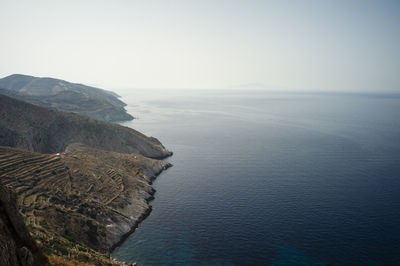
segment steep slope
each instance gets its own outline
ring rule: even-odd
[[[118,95],[112,92],[80,84],[72,83],[63,80],[50,78],[41,78],[24,75],[15,74],[6,77],[0,80],[0,93],[25,101],[48,108],[52,108],[58,110],[77,113],[97,119],[105,121],[121,121],[134,119],[131,115],[127,114],[124,108],[127,105],[120,100]]]
[[[28,266],[37,265],[47,265],[48,263],[41,251],[36,245],[26,228],[24,221],[17,208],[16,195],[11,189],[3,184],[0,179],[0,265],[5,265],[13,266],[24,265]]]
[[[41,242],[46,252],[50,254],[69,256],[76,259],[89,261],[98,260],[103,260],[101,253],[106,253],[126,235],[130,233],[137,225],[151,210],[148,202],[152,197],[154,190],[151,186],[152,180],[162,171],[170,166],[167,162],[146,158],[140,155],[116,153],[93,149],[81,144],[72,144],[67,147],[65,154],[41,154],[8,147],[0,147],[0,183],[6,185],[15,190],[18,196],[18,207],[26,218],[26,222],[34,237]]]
[[[115,124],[96,120],[75,114],[51,110],[34,105],[11,98],[4,95],[0,95],[0,145],[16,147],[42,153],[54,153],[63,152],[68,144],[76,142],[82,143],[94,148],[125,153],[136,153],[153,158],[163,158],[171,155],[157,139],[146,136],[132,129]]]

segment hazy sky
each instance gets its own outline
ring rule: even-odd
[[[339,0],[335,1],[321,0],[281,1],[221,0],[143,1],[90,0],[80,1],[0,0],[0,77],[15,73],[55,77],[70,81],[96,85],[103,88],[134,87],[169,88],[222,88],[252,83],[259,83],[271,88],[309,90],[367,91],[400,91],[400,1]]]

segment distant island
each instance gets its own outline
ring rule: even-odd
[[[81,93],[98,100],[103,97],[104,102],[118,100],[113,93],[93,88],[61,81],[68,86],[61,89],[56,86],[40,86],[42,79],[19,75],[13,75],[1,80],[0,85],[6,86],[9,93],[0,94],[0,240],[0,265],[78,265],[87,263],[101,265],[125,265],[110,258],[110,253],[151,212],[151,207],[148,203],[153,197],[155,191],[151,186],[153,179],[171,165],[161,159],[173,155],[156,138],[146,136],[130,128],[73,113],[56,110],[43,107],[43,101],[51,102],[45,92],[53,93],[58,100],[57,106],[68,106],[59,95],[75,95],[75,89],[80,86],[83,92],[76,92],[76,98]],[[47,78],[43,84],[49,84],[57,80]],[[26,79],[34,81],[31,85],[27,85]]]
[[[0,94],[6,95],[27,102],[44,107],[67,112],[72,112],[99,120],[112,122],[132,120],[134,118],[123,108],[127,105],[117,98],[121,97],[113,92],[80,84],[67,82],[63,80],[51,78],[42,78],[18,74],[14,74],[0,79]]]

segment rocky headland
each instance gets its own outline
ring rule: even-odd
[[[132,116],[128,114],[124,108],[127,105],[119,99],[119,95],[113,92],[81,84],[73,83],[58,79],[50,78],[42,78],[17,74],[0,79],[0,93],[27,102],[44,107],[67,112],[73,112],[99,120],[106,121],[120,121],[133,120]]]
[[[94,265],[124,265],[109,257],[110,251],[130,234],[151,211],[149,203],[155,191],[151,185],[154,178],[171,165],[159,159],[172,155],[157,139],[146,136],[130,128],[74,114],[48,109],[5,96],[0,94],[0,185],[2,196],[0,200],[0,234],[6,241],[0,241],[0,254],[15,254],[4,258],[4,265]],[[14,209],[4,209],[6,205],[14,206]],[[31,264],[23,264],[24,259]]]

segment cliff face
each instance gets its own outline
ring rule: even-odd
[[[80,84],[72,83],[63,80],[50,78],[41,78],[24,75],[16,74],[0,79],[0,88],[5,90],[0,90],[0,94],[4,94],[14,98],[18,99],[48,108],[52,108],[62,111],[73,112],[96,119],[106,121],[124,121],[134,119],[131,115],[127,114],[124,108],[126,104],[119,100],[118,95],[112,92]]]
[[[124,153],[137,153],[147,157],[156,158],[163,158],[171,155],[157,139],[146,136],[132,129],[115,124],[96,120],[87,117],[83,117],[75,114],[51,110],[24,102],[0,94],[0,145],[17,147],[37,152],[46,153],[56,153],[64,151],[68,144],[78,142],[99,149]]]
[[[23,218],[19,213],[17,207],[16,196],[13,191],[6,187],[0,180],[0,265],[8,266],[21,265],[25,266],[40,265],[44,265],[48,264],[47,260],[43,255],[36,245],[34,241],[27,231]]]
[[[8,147],[0,147],[0,182],[15,190],[18,196],[18,207],[26,218],[26,223],[34,237],[41,242],[46,253],[58,255],[68,255],[74,258],[84,258],[91,262],[95,258],[101,257],[98,252],[107,253],[127,234],[131,232],[145,216],[147,216],[151,209],[148,203],[154,193],[151,183],[155,177],[170,165],[163,161],[146,158],[140,155],[116,153],[93,149],[81,144],[71,144],[63,154],[41,154]]]

